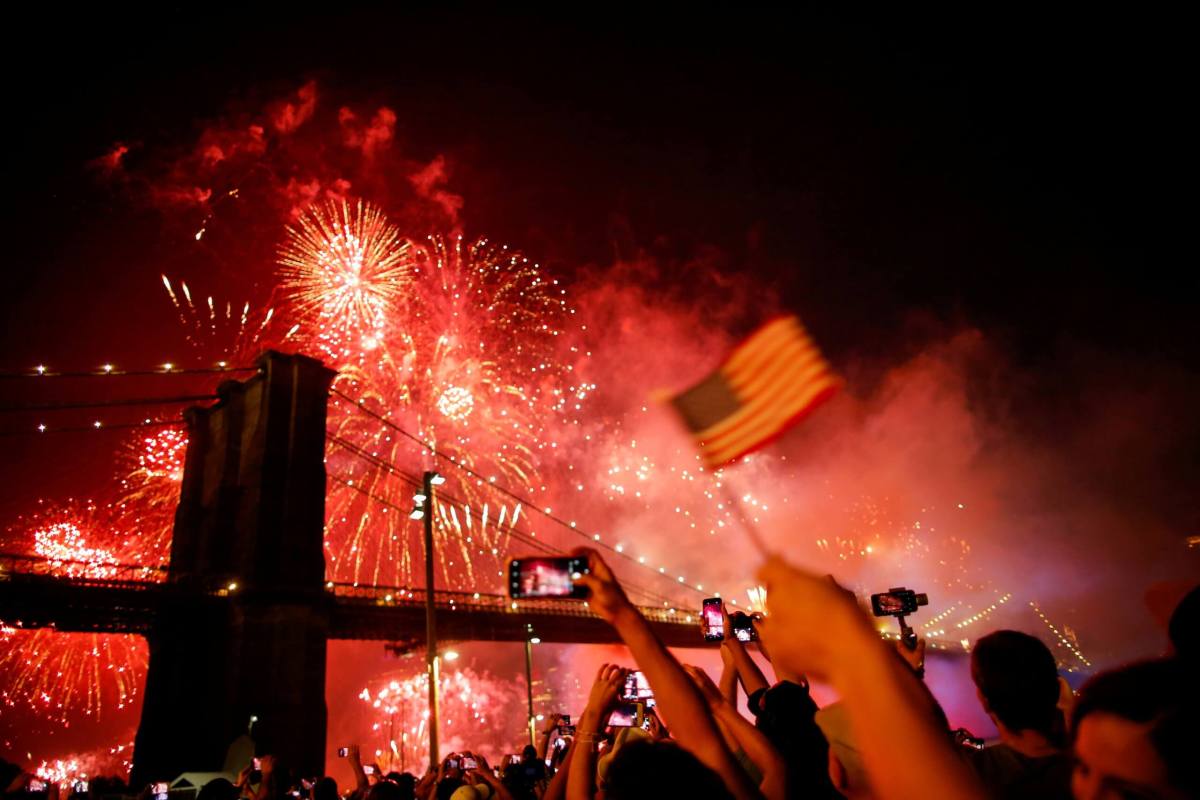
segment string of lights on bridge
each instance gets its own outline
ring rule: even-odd
[[[442,452],[433,445],[406,430],[385,416],[372,410],[350,396],[335,388],[330,391],[355,406],[361,411],[418,445],[431,455],[447,462],[484,484],[492,486],[495,490],[528,507],[567,530],[588,541],[591,546],[602,548],[642,568],[669,578],[673,572],[669,572],[666,566],[660,566],[656,569],[648,563],[645,555],[634,556],[626,552],[624,545],[620,543],[613,545],[606,542],[599,533],[590,533],[580,530],[576,522],[567,520],[555,515],[550,508],[542,508],[531,500],[497,484],[495,479],[488,477],[461,463],[452,456]],[[683,575],[676,575],[674,582],[700,594],[706,594],[702,584],[690,584]],[[731,604],[737,605],[736,599],[730,599]],[[717,592],[712,592],[713,596],[722,596]]]
[[[183,367],[173,362],[168,362],[152,367],[127,369],[119,368],[111,363],[106,363],[94,369],[86,370],[60,370],[41,364],[27,370],[0,370],[0,379],[31,378],[35,379],[54,378],[132,377],[158,376],[169,375],[176,376],[210,374],[257,372],[258,366],[230,366],[226,361],[218,361],[215,365],[204,367]]]
[[[610,544],[598,533],[589,533],[579,528],[577,523],[559,516],[469,467],[389,419],[335,388],[331,391],[374,419],[420,447],[427,453],[450,464],[485,485],[530,509],[596,547],[612,553],[652,574],[671,581],[673,573],[665,565],[655,568],[644,555],[631,555],[622,543]],[[258,366],[233,366],[224,360],[210,366],[184,367],[172,361],[149,367],[121,368],[110,362],[91,369],[59,369],[41,363],[31,369],[0,370],[0,379],[96,378],[186,376],[260,372]],[[0,407],[0,412],[13,414],[192,403],[218,399],[214,393],[165,397],[140,397],[101,401],[35,404]],[[110,422],[97,418],[89,424],[55,425],[42,421],[29,428],[0,431],[0,438],[27,435],[112,431],[178,425],[179,417],[147,418],[134,422]],[[418,491],[421,487],[420,480],[346,440],[329,436],[330,441],[406,482]],[[1087,668],[1092,665],[1074,643],[1059,631],[1034,601],[1030,606],[1056,640]],[[496,527],[525,544],[542,552],[561,555],[563,551],[536,538],[536,532],[526,532],[506,524],[494,523]],[[960,601],[921,624],[929,637],[945,635],[945,628],[934,628],[962,606]],[[987,617],[1012,596],[1007,593],[990,606],[955,623],[955,629],[960,631]],[[410,512],[340,476],[330,475],[333,479],[400,513]],[[627,582],[629,588],[667,607],[671,605],[669,598],[645,587]],[[683,575],[675,575],[672,583],[698,593],[722,596],[720,592],[705,592],[703,585],[688,582]],[[461,499],[443,492],[447,500],[464,508],[479,511]],[[728,601],[737,606],[737,599]]]
[[[671,580],[671,573],[664,564],[654,568],[644,555],[634,556],[626,552],[623,543],[611,544],[604,541],[599,533],[588,533],[579,529],[577,523],[557,516],[548,508],[544,508],[475,471],[347,395],[334,388],[334,393],[436,457],[448,462],[477,480],[531,509],[585,540],[591,545],[615,554],[643,569]],[[138,368],[121,368],[110,362],[90,370],[58,369],[42,364],[26,370],[0,370],[0,378],[20,379],[175,376],[247,373],[260,371],[256,366],[233,366],[222,360],[212,366],[202,367],[183,367],[174,362],[166,362],[158,366]],[[113,408],[141,405],[199,402],[216,399],[216,394],[170,397],[37,405],[0,409],[0,413]],[[30,434],[68,433],[105,430],[122,430],[178,424],[178,419],[147,419],[137,422],[110,423],[98,418],[88,425],[73,425],[59,426],[40,421],[31,429],[0,431],[0,437]],[[690,583],[683,575],[674,575],[674,583],[697,593],[704,593],[703,585]],[[396,471],[395,465],[379,464],[392,471]],[[663,598],[661,594],[647,591],[648,595]],[[737,599],[730,599],[731,604],[737,605]]]
[[[414,475],[408,474],[393,464],[336,435],[326,433],[328,440],[406,483],[416,491],[423,490],[423,482]],[[536,532],[525,532],[509,524],[496,523],[496,527],[521,541],[546,553],[556,555],[566,555],[564,551],[536,538]],[[379,496],[341,476],[331,475],[333,479],[389,508],[408,515],[410,510]],[[671,605],[670,598],[643,586],[626,581],[626,586],[667,607]],[[481,510],[472,505],[468,501],[442,491],[443,496],[457,506],[477,512]],[[473,544],[471,537],[465,537],[465,541]]]

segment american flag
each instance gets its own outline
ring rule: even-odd
[[[740,343],[716,370],[701,382],[671,399],[673,404],[694,436],[708,466],[715,469],[730,463],[778,438],[836,392],[840,382],[796,316],[790,315],[769,321]]]

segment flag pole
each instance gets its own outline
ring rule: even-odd
[[[761,532],[754,520],[747,512],[740,499],[730,486],[728,480],[722,476],[718,483],[727,504],[734,510],[739,521],[749,538],[761,557],[765,559],[770,555]]]

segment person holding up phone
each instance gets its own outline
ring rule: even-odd
[[[479,800],[514,800],[513,796],[504,785],[496,776],[484,757],[465,750],[460,754],[459,765],[463,775],[463,780],[465,787],[470,788],[475,798]],[[458,798],[461,791],[464,798],[468,795],[460,787],[451,797]]]
[[[877,633],[852,596],[831,579],[794,567],[775,555],[757,573],[767,592],[769,611],[760,628],[761,637],[769,645],[774,666],[828,682],[838,691],[875,797],[885,800],[919,797],[934,797],[956,800],[987,796],[985,791],[938,719],[929,692]]]
[[[587,558],[588,572],[578,572],[576,581],[588,589],[590,607],[613,627],[629,649],[653,690],[658,707],[669,722],[680,746],[689,752],[692,759],[678,759],[684,754],[663,752],[660,757],[656,748],[673,747],[665,743],[638,743],[623,749],[609,766],[607,795],[615,798],[654,795],[654,790],[648,784],[637,787],[621,783],[628,777],[619,766],[623,762],[631,765],[645,757],[641,772],[653,771],[653,763],[657,758],[663,761],[690,760],[695,767],[682,769],[688,781],[696,781],[695,796],[729,794],[738,799],[759,797],[758,789],[750,781],[725,744],[702,695],[679,663],[657,637],[648,623],[628,598],[609,567],[597,552],[584,547],[571,555]],[[569,791],[568,800],[584,800],[585,794]],[[678,782],[682,775],[676,774],[667,779]],[[573,779],[569,785],[573,790],[577,785]],[[655,775],[657,780],[668,776]],[[669,790],[664,783],[663,794]]]
[[[736,636],[733,615],[726,613],[726,635],[720,644],[724,668],[720,679],[721,695],[736,708],[737,701],[736,684],[741,683],[747,695],[747,707],[755,718],[755,724],[787,764],[789,793],[795,796],[830,798],[837,796],[828,773],[828,745],[815,720],[818,707],[809,694],[808,682],[804,675],[791,672],[784,666],[771,662],[777,681],[772,685],[747,648],[748,641],[756,641],[761,653],[770,660],[769,642],[763,634],[761,621],[737,611],[754,632],[753,636]]]

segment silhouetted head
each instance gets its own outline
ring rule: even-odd
[[[604,777],[604,795],[607,800],[630,800],[653,797],[707,798],[722,799],[732,797],[719,775],[701,762],[691,753],[668,741],[637,740],[620,747],[613,756]]]
[[[1041,733],[1052,741],[1061,744],[1064,736],[1062,715],[1058,708],[1059,686],[1056,662],[1048,648],[1038,638],[1017,631],[1000,630],[979,639],[972,649],[972,676],[982,703],[997,722],[1014,733],[1029,730]]]
[[[1168,635],[1175,655],[1194,664],[1200,662],[1200,585],[1190,591],[1180,602],[1173,611],[1168,623]]]
[[[1072,715],[1073,744],[1076,762],[1071,785],[1077,799],[1099,797],[1114,787],[1130,796],[1159,798],[1166,800],[1200,797],[1200,772],[1194,767],[1195,753],[1200,745],[1200,733],[1195,722],[1200,718],[1200,694],[1196,690],[1194,669],[1177,658],[1138,663],[1094,676],[1082,689]]]

